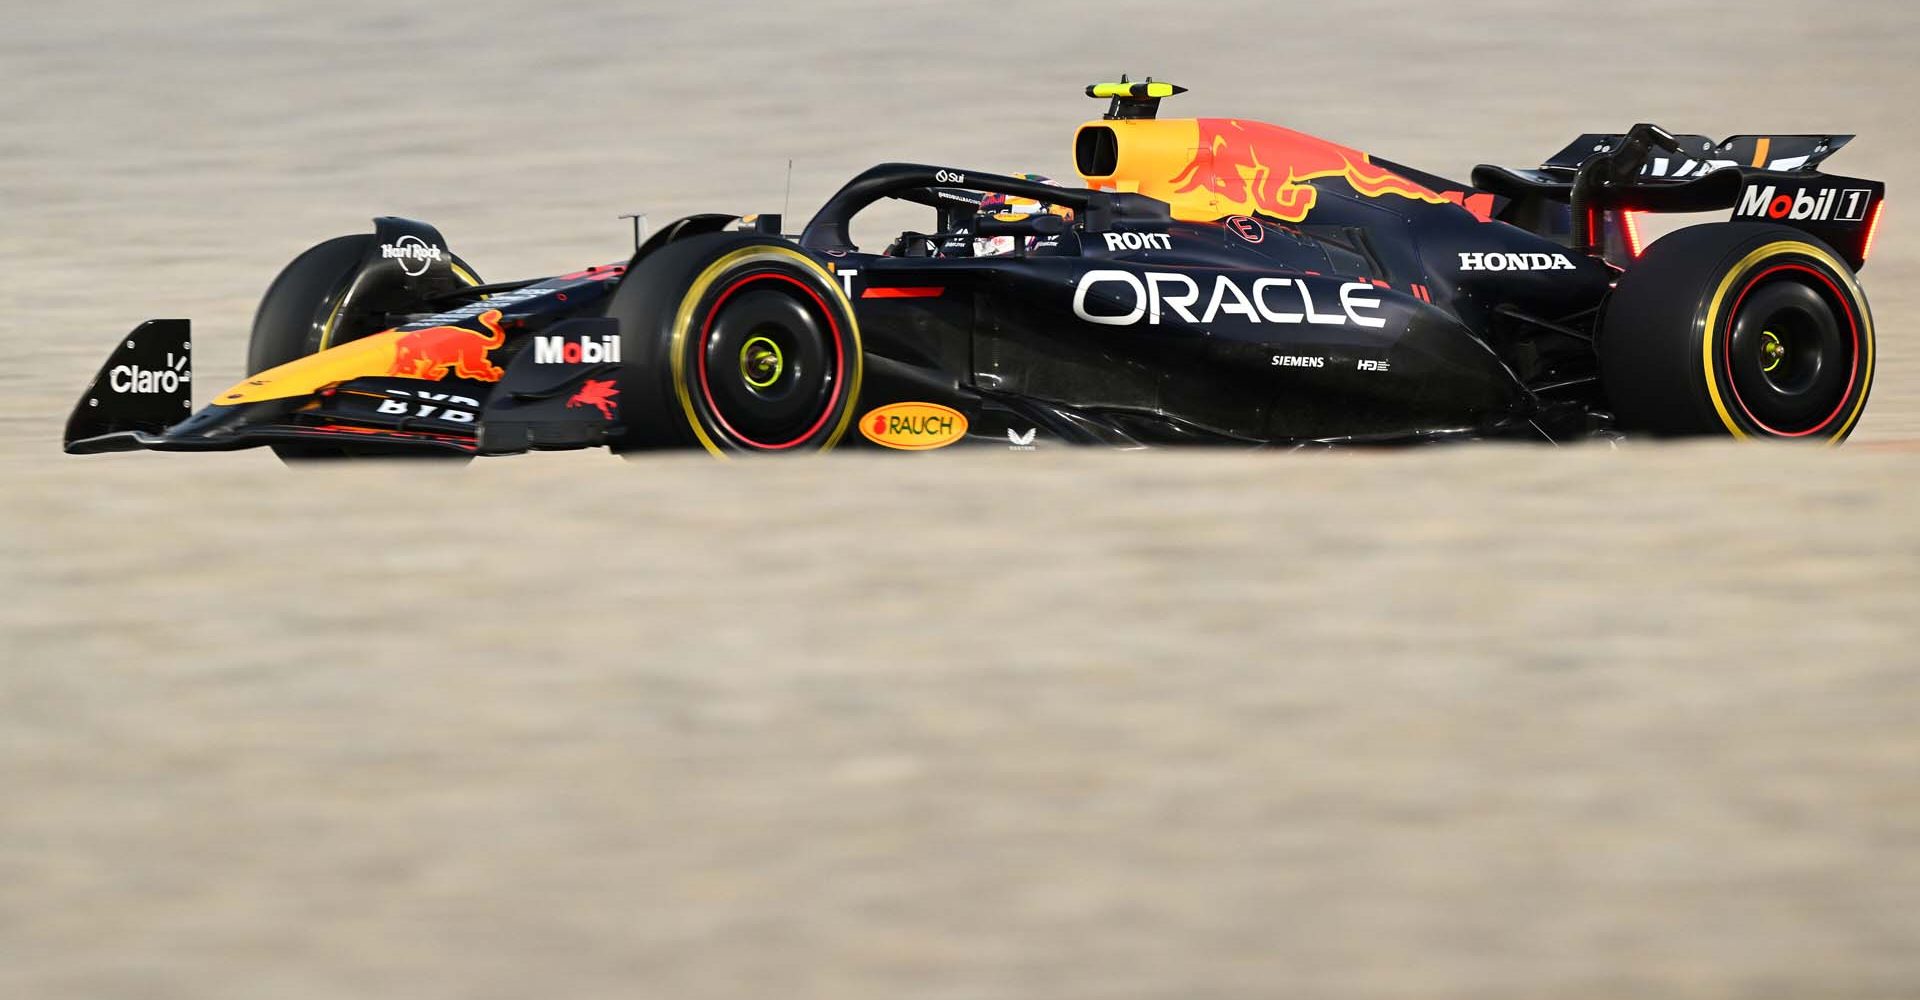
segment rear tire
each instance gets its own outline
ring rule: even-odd
[[[1602,384],[1623,429],[1672,436],[1701,435],[1839,442],[1855,428],[1872,384],[1875,339],[1868,304],[1850,269],[1829,246],[1797,230],[1770,224],[1718,223],[1683,229],[1658,240],[1620,280],[1607,306],[1597,340]]]
[[[755,453],[793,454],[827,451],[837,444],[852,421],[863,369],[862,347],[853,308],[835,277],[825,267],[787,241],[766,237],[728,233],[690,237],[657,250],[626,276],[609,303],[607,315],[617,319],[630,354],[625,437],[614,447],[621,452],[698,446],[719,457]]]

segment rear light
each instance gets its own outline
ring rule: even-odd
[[[1624,228],[1630,259],[1637,259],[1642,255],[1643,245],[1639,224],[1639,212],[1629,210],[1623,212]]]
[[[1874,206],[1867,228],[1861,255],[1862,267],[1871,254],[1885,202],[1884,198]]]

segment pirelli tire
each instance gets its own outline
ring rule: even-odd
[[[688,237],[651,252],[631,268],[608,304],[607,315],[619,321],[628,363],[623,395],[625,434],[613,447],[621,453],[696,447],[723,458],[746,454],[794,454],[824,452],[838,444],[852,423],[863,371],[862,343],[853,307],[830,268],[787,241],[757,235],[725,233]]]
[[[1738,439],[1783,439],[1839,443],[1855,428],[1871,388],[1875,357],[1874,331],[1868,303],[1849,266],[1826,244],[1795,229],[1761,223],[1717,223],[1681,229],[1659,240],[1622,276],[1604,312],[1596,341],[1602,386],[1622,429],[1668,436],[1728,436]]]

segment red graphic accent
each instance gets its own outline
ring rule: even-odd
[[[1638,220],[1641,213],[1631,210],[1627,210],[1622,212],[1623,224],[1628,248],[1631,258],[1638,259],[1642,254],[1644,246],[1642,239]]]
[[[354,436],[371,436],[409,440],[429,440],[445,442],[470,450],[477,447],[473,438],[425,432],[407,431],[339,424],[326,424],[302,429],[302,436],[331,435]]]
[[[1441,194],[1446,201],[1463,207],[1481,222],[1491,222],[1495,201],[1494,195],[1485,193],[1468,194],[1461,191],[1448,191]]]
[[[1871,255],[1885,202],[1883,198],[1881,202],[1875,204],[1872,216],[1868,224],[1866,236],[1863,245],[1861,254],[1863,267],[1867,258]]]
[[[498,310],[487,310],[476,319],[491,335],[459,326],[441,326],[404,333],[395,343],[397,353],[387,375],[439,381],[451,371],[457,377],[482,381],[499,381],[504,371],[488,361],[488,353],[504,344],[505,334],[501,324],[502,313]]]
[[[886,418],[883,412],[876,411],[874,417],[872,431],[873,435],[881,435],[885,433],[887,428]]]
[[[1344,177],[1357,193],[1368,198],[1389,195],[1439,204],[1448,199],[1372,163],[1367,154],[1288,129],[1264,123],[1198,118],[1199,142],[1193,160],[1169,182],[1178,186],[1176,195],[1204,190],[1237,207],[1249,207],[1288,222],[1302,222],[1317,202],[1318,191],[1306,182],[1319,178]]]
[[[568,408],[587,406],[598,408],[603,418],[613,421],[617,404],[613,398],[621,394],[613,379],[601,380],[588,379],[574,396],[570,398],[566,404]]]
[[[906,299],[937,298],[943,296],[944,287],[869,287],[862,293],[862,298],[875,299]]]
[[[1264,230],[1258,222],[1246,216],[1234,216],[1225,220],[1225,224],[1237,235],[1248,243],[1255,244],[1261,243],[1264,239]]]
[[[604,266],[590,267],[585,270],[563,275],[554,280],[566,281],[590,279],[600,281],[614,280],[622,276],[626,270],[626,265],[608,265]]]
[[[1786,437],[1803,437],[1825,429],[1838,418],[1851,398],[1860,363],[1860,330],[1850,301],[1826,274],[1804,264],[1782,264],[1771,268],[1749,281],[1727,316],[1723,352],[1728,386],[1743,412],[1759,427],[1769,433]],[[1732,371],[1731,339],[1735,320],[1746,297],[1768,277],[1782,271],[1799,271],[1814,276],[1832,293],[1834,302],[1839,304],[1849,323],[1853,347],[1847,383],[1836,409],[1817,425],[1804,431],[1788,432],[1777,430],[1758,419],[1740,396]]]
[[[1785,219],[1793,208],[1793,198],[1787,195],[1780,195],[1771,202],[1767,211],[1770,218],[1777,219]]]

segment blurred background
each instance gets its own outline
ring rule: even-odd
[[[1920,188],[1912,121],[1920,11],[1908,3],[1157,2],[923,3],[76,3],[15,12],[0,47],[0,677],[0,996],[118,998],[1139,996],[1888,998],[1920,994],[1919,529],[1920,352],[1911,345],[1920,252],[1901,194]],[[60,456],[60,423],[115,337],[149,316],[192,316],[202,398],[241,375],[250,313],[278,268],[306,246],[393,213],[431,220],[491,280],[623,259],[629,212],[782,211],[802,220],[849,175],[889,158],[1069,177],[1072,127],[1103,110],[1080,90],[1124,71],[1192,87],[1168,113],[1261,117],[1456,178],[1479,162],[1532,165],[1578,134],[1654,121],[1680,132],[1858,132],[1832,170],[1888,181],[1892,204],[1865,279],[1880,329],[1878,386],[1850,446],[1837,451],[1702,444],[1605,448],[1470,447],[1359,454],[979,452],[736,464],[569,453],[477,462],[462,472],[374,466],[289,472],[268,454]]]

